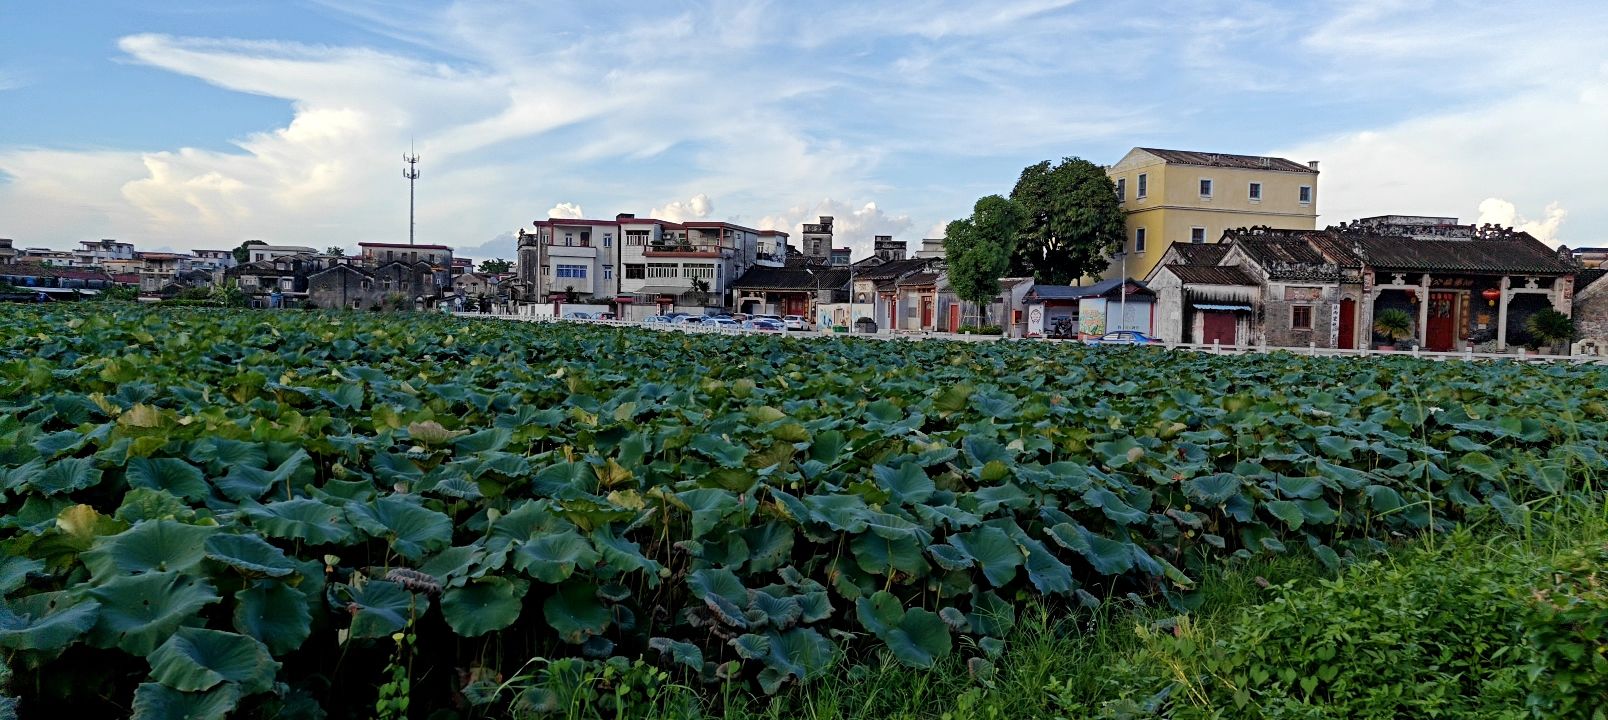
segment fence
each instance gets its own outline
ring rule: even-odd
[[[1436,352],[1418,350],[1381,350],[1369,348],[1347,349],[1321,348],[1311,344],[1304,348],[1261,345],[1233,345],[1165,342],[1155,346],[1177,351],[1191,351],[1222,355],[1238,355],[1255,353],[1286,352],[1299,355],[1337,357],[1405,356],[1435,361],[1456,360],[1502,360],[1526,362],[1565,362],[1608,365],[1608,356],[1590,355],[1545,355],[1516,351],[1505,353],[1481,353],[1472,351]],[[511,314],[492,314],[461,312],[454,314],[460,317],[508,320],[544,323],[574,323],[706,334],[741,335],[778,335],[783,333],[692,323],[674,323],[572,318]],[[811,337],[850,337],[878,340],[935,340],[981,342],[1001,340],[1015,342],[1077,343],[1079,340],[1007,339],[996,336],[940,333],[833,333],[806,332],[787,334]]]

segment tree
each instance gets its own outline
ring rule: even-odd
[[[707,304],[710,287],[708,281],[702,278],[694,278],[690,283],[691,293],[697,297],[700,305]]]
[[[326,249],[326,254],[338,258],[345,257],[345,249],[338,246],[331,246]]]
[[[1573,340],[1575,332],[1574,322],[1570,316],[1551,308],[1545,308],[1528,317],[1526,326],[1530,334],[1534,337],[1538,347],[1544,345],[1550,350],[1556,352],[1559,344]]]
[[[266,242],[259,240],[247,240],[232,251],[233,256],[237,264],[243,264],[249,261],[250,257],[248,247],[255,245],[266,245]]]
[[[1077,157],[1066,157],[1056,166],[1046,161],[1025,168],[1011,193],[1011,199],[1021,206],[1026,215],[1008,269],[1011,276],[1032,276],[1036,281],[1048,284],[1071,284],[1081,277],[1105,271],[1111,254],[1121,248],[1126,234],[1124,218],[1113,183],[1099,165]]]
[[[487,274],[498,274],[510,272],[513,268],[513,262],[503,259],[490,259],[481,261],[479,268],[479,272]]]
[[[1000,293],[999,279],[1009,267],[1019,234],[1026,219],[1024,210],[1015,202],[995,194],[977,200],[970,217],[948,223],[944,243],[949,283],[958,297],[967,302],[986,304]]]

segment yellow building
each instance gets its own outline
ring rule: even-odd
[[[1277,229],[1315,229],[1317,214],[1317,160],[1305,165],[1283,158],[1142,148],[1134,148],[1106,172],[1115,184],[1126,216],[1126,274],[1133,278],[1145,278],[1172,243],[1215,243],[1227,229],[1265,225]],[[1117,277],[1123,265],[1115,258],[1101,278]]]

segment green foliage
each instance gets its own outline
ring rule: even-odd
[[[138,286],[115,284],[108,287],[102,288],[99,295],[97,297],[104,301],[129,302],[137,301],[139,294]]]
[[[374,720],[407,719],[412,688],[411,672],[414,646],[418,640],[410,621],[405,629],[391,636],[396,646],[384,671],[385,682],[378,687],[378,695],[374,707]]]
[[[1046,161],[1024,168],[1010,196],[1025,212],[1025,221],[1019,232],[1009,268],[1012,277],[1033,277],[1039,282],[1049,284],[1073,284],[1078,278],[1104,271],[1108,264],[1108,255],[1121,247],[1125,234],[1124,214],[1116,196],[1114,185],[1101,166],[1080,158],[1068,157],[1056,164]]]
[[[1001,335],[1004,330],[998,325],[963,325],[958,330],[959,334]]]
[[[266,245],[266,242],[259,240],[246,240],[239,246],[231,251],[236,264],[243,264],[250,261],[250,254],[249,247],[256,245]]]
[[[1573,319],[1568,315],[1551,308],[1545,308],[1529,316],[1526,322],[1526,327],[1530,333],[1539,343],[1550,346],[1558,343],[1573,340],[1575,333],[1575,327]]]
[[[1405,311],[1398,308],[1391,308],[1382,311],[1377,314],[1374,321],[1374,332],[1391,340],[1398,341],[1406,339],[1412,336],[1411,330],[1413,321],[1410,315]]]
[[[1025,214],[1021,207],[1011,200],[997,195],[991,195],[977,200],[970,217],[948,223],[944,241],[949,281],[956,295],[963,300],[975,303],[987,302],[1000,293],[998,281],[1009,267],[1018,232],[1025,220]]]
[[[648,652],[687,686],[718,685],[775,693],[824,676],[842,659],[885,649],[892,662],[992,675],[1025,599],[1053,597],[1056,608],[1088,607],[1131,596],[1167,608],[1199,603],[1198,577],[1227,558],[1271,558],[1302,547],[1336,565],[1376,554],[1386,539],[1437,531],[1466,519],[1523,526],[1549,501],[1595,492],[1589,480],[1608,449],[1608,385],[1599,366],[1421,363],[1405,358],[1356,359],[1143,353],[1020,343],[839,343],[784,337],[713,337],[567,325],[497,323],[438,316],[272,314],[88,305],[0,308],[0,647],[31,701],[92,717],[165,707],[254,708],[310,695],[336,716],[370,713],[370,699],[330,689],[373,686],[398,632],[413,634],[432,671],[409,674],[411,707],[446,707],[468,682],[446,668],[510,674],[527,658]],[[261,644],[285,693],[230,678],[202,691],[164,686],[145,658],[199,629]]]
[[[486,260],[482,260],[479,266],[479,272],[487,274],[498,274],[511,272],[514,266],[512,261],[504,259],[490,259]]]
[[[1598,545],[1565,554],[1543,574],[1536,588],[1515,598],[1526,606],[1523,625],[1531,654],[1527,674],[1529,689],[1528,705],[1541,717],[1601,719],[1608,716],[1608,546]]]

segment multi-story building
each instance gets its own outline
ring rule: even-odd
[[[209,250],[204,249],[192,251],[191,267],[195,269],[207,270],[220,278],[222,272],[237,264],[232,250]]]
[[[14,262],[17,256],[17,251],[13,246],[13,239],[9,238],[0,238],[0,263],[9,263]]]
[[[1125,264],[1128,277],[1145,277],[1172,243],[1213,243],[1229,229],[1256,227],[1310,231],[1316,228],[1318,162],[1302,164],[1284,158],[1143,148],[1134,148],[1106,172],[1113,182],[1126,217],[1125,263],[1113,262],[1100,277],[1114,278]]]
[[[1602,268],[1608,265],[1608,247],[1582,247],[1570,250],[1572,257],[1582,268],[1593,269]]]
[[[519,284],[527,290],[530,299],[541,301],[573,297],[577,302],[700,306],[730,302],[730,282],[754,265],[782,266],[787,234],[779,231],[762,231],[720,221],[671,222],[621,213],[613,221],[553,218],[535,223],[535,233],[519,233]]]
[[[135,258],[136,253],[132,243],[118,241],[114,239],[80,241],[80,248],[72,252],[72,265],[80,267],[101,267],[106,261],[115,260],[130,260]]]
[[[320,252],[314,248],[302,246],[265,245],[252,245],[247,247],[248,258],[246,262],[257,262],[276,259],[280,257],[300,255],[316,255]]]
[[[801,252],[805,257],[821,263],[830,263],[833,247],[833,216],[819,216],[819,223],[811,224],[806,223],[802,226],[801,245]]]
[[[74,267],[74,256],[71,252],[39,247],[23,248],[16,253],[16,262],[30,262],[59,267]]]
[[[907,255],[907,243],[903,241],[895,241],[890,235],[876,235],[874,239],[872,256],[883,263],[904,260]]]
[[[191,270],[191,256],[185,254],[162,252],[138,252],[134,258],[139,264],[140,286],[141,292],[157,292],[180,275]]]
[[[843,247],[845,248],[833,248],[831,252],[829,264],[838,267],[845,267],[851,264],[852,251],[851,248]]]

